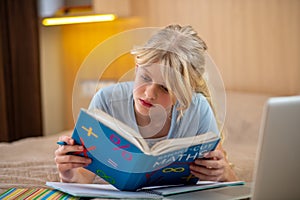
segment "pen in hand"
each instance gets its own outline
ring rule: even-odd
[[[67,142],[63,141],[57,141],[56,143],[59,145],[63,146],[68,145],[69,145]],[[83,149],[82,147],[82,150],[77,151],[77,153],[75,151],[75,154],[78,154],[82,153]],[[68,155],[73,155],[74,152],[67,152],[69,153],[65,153]]]
[[[67,145],[67,143],[63,141],[58,141],[57,144],[60,145]]]

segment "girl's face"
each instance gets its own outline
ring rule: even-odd
[[[149,116],[150,110],[157,112],[158,111],[162,112],[163,111],[169,116],[172,109],[173,102],[175,102],[175,99],[172,99],[167,88],[166,87],[165,82],[162,76],[160,68],[163,67],[158,64],[153,64],[145,66],[137,66],[136,70],[136,74],[133,94],[134,102],[134,108],[136,113],[145,116]]]

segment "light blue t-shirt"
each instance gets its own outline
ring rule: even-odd
[[[172,117],[171,126],[168,134],[166,138],[179,138],[193,136],[211,131],[219,134],[219,132],[215,118],[212,110],[208,102],[204,96],[200,93],[195,93],[193,96],[192,101],[188,109],[185,111],[183,115],[178,122],[177,119],[179,112],[177,111],[178,101],[174,106],[172,112]],[[139,132],[135,117],[134,110],[133,90],[134,82],[122,82],[117,84],[106,87],[99,90],[94,96],[89,106],[89,109],[100,109],[104,111],[119,120],[123,122],[138,132]]]

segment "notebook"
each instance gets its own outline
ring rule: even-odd
[[[151,199],[161,199],[166,196],[181,194],[184,194],[190,192],[197,191],[206,190],[214,188],[218,188],[234,186],[236,187],[244,185],[244,181],[224,182],[199,181],[194,185],[180,185],[160,186],[146,187],[139,190],[135,192],[131,191],[121,191],[116,188],[112,185],[108,184],[83,184],[73,183],[51,182],[46,182],[46,185],[58,190],[69,194],[76,197],[86,197],[109,198],[117,198],[115,199],[122,198],[128,198],[140,199],[138,198],[146,199],[150,198]]]

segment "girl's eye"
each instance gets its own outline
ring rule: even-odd
[[[151,78],[146,75],[141,75],[141,77],[143,80],[144,81],[148,82],[152,81]]]
[[[168,89],[164,86],[162,85],[160,86],[161,88],[164,92],[168,93]]]

